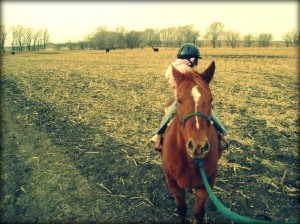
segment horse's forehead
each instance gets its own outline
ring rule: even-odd
[[[201,96],[201,94],[197,86],[194,86],[191,91],[191,94],[195,102],[199,101],[199,100]]]
[[[197,79],[196,82],[191,79],[190,80],[188,76],[185,80],[178,85],[177,86],[177,96],[180,95],[186,95],[187,93],[191,93],[188,95],[192,96],[193,99],[198,101],[201,97],[201,96],[205,98],[203,95],[203,93],[206,97],[206,95],[210,95],[210,93],[209,89],[206,89],[206,85],[201,82],[202,81]]]

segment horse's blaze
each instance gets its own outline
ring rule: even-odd
[[[198,86],[194,86],[192,89],[191,94],[194,100],[195,104],[195,112],[197,112],[198,104],[199,98],[200,100],[201,95],[197,87]],[[196,118],[196,127],[199,131],[199,123],[197,115]]]

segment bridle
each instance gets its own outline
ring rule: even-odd
[[[188,119],[194,116],[200,116],[206,119],[208,123],[209,128],[212,122],[212,117],[206,115],[200,112],[194,112],[196,113],[192,113],[185,116],[181,114],[179,114],[180,116],[183,120],[184,121],[182,126],[183,126],[184,129],[185,125],[185,124]]]

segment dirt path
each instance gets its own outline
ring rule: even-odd
[[[5,149],[2,156],[3,173],[5,173],[4,180],[12,185],[4,185],[4,190],[6,194],[5,206],[7,209],[4,214],[16,214],[10,221],[26,221],[30,220],[41,221],[58,221],[67,218],[67,220],[72,221],[95,217],[94,210],[89,209],[96,206],[104,221],[114,216],[113,212],[106,209],[109,205],[106,199],[106,193],[99,190],[95,184],[91,184],[87,178],[83,176],[70,159],[63,153],[61,147],[57,147],[46,134],[37,130],[34,124],[29,123],[19,122],[20,115],[16,116],[15,109],[5,101],[5,106],[6,110],[3,110],[3,128],[4,138],[3,145]],[[98,205],[94,204],[95,196],[99,197]]]

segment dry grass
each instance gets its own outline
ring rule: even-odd
[[[71,159],[70,167],[76,166],[84,175],[92,176],[85,183],[102,190],[113,198],[107,203],[116,204],[113,209],[126,209],[122,203],[124,196],[133,204],[127,207],[127,220],[139,221],[131,213],[136,209],[142,214],[152,208],[154,215],[148,214],[149,220],[161,220],[156,212],[164,210],[164,217],[173,216],[172,198],[170,210],[166,209],[166,204],[157,201],[167,192],[161,192],[160,186],[163,182],[163,175],[159,168],[160,159],[147,143],[159,125],[164,106],[173,94],[164,77],[165,68],[175,59],[177,49],[160,49],[160,53],[155,53],[150,49],[114,50],[109,53],[94,51],[69,51],[37,53],[23,53],[3,56],[2,73],[3,85],[7,98],[8,107],[13,104],[15,96],[18,103],[15,107],[17,121],[29,124],[33,122],[39,128],[42,135],[47,135],[54,147],[66,147],[66,160]],[[214,106],[229,134],[228,138],[232,140],[232,146],[224,155],[220,162],[220,169],[216,191],[223,201],[234,210],[250,216],[263,211],[277,220],[281,218],[294,219],[298,216],[295,213],[299,194],[298,155],[299,120],[298,115],[299,79],[297,49],[291,48],[210,49],[206,48],[200,50],[204,58],[198,67],[199,72],[204,70],[213,59],[216,63],[216,73],[211,85],[214,97]],[[99,179],[95,171],[98,166],[109,167],[108,163],[115,159],[116,165],[128,165],[127,174],[123,176],[119,174],[125,168],[116,166],[109,173],[110,177]],[[150,190],[139,192],[136,188],[132,188],[132,195],[127,195],[129,191],[125,186],[133,186],[135,181],[154,185]],[[104,155],[110,155],[108,159],[102,158],[103,165],[91,162]],[[31,155],[30,163],[35,163],[40,156]],[[80,158],[75,156],[75,151],[89,157]],[[111,179],[116,179],[120,189],[112,183]],[[101,220],[101,216],[94,214],[93,220]],[[153,175],[147,166],[156,170]],[[116,162],[122,154],[121,163]],[[28,193],[27,187],[22,185],[23,189]],[[74,131],[63,129],[73,127]],[[129,173],[133,168],[134,177]],[[17,100],[21,93],[22,100]],[[143,169],[144,173],[138,170]]]

